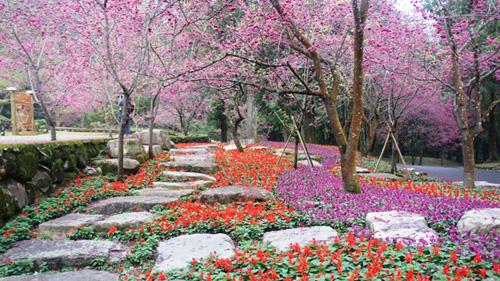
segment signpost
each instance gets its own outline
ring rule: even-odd
[[[12,130],[12,135],[31,135],[35,134],[34,110],[33,101],[33,96],[25,92],[11,92],[11,108]]]

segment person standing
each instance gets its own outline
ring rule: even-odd
[[[131,98],[129,98],[128,109],[128,115],[126,120],[124,120],[125,122],[124,134],[127,138],[130,134],[130,130],[132,123],[132,115],[134,111],[135,107],[133,103],[132,102]],[[118,119],[120,123],[122,119],[122,117],[123,108],[125,100],[123,95],[120,95],[119,101],[118,104],[119,109],[118,114]]]

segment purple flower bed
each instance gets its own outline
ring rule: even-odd
[[[356,224],[363,223],[367,213],[395,210],[412,212],[424,215],[431,225],[456,244],[464,245],[477,252],[481,252],[485,256],[500,256],[500,252],[494,248],[500,248],[500,238],[493,235],[465,235],[457,233],[455,225],[465,211],[477,208],[484,208],[499,207],[499,205],[491,202],[466,199],[459,199],[430,196],[424,193],[404,190],[387,189],[369,185],[362,185],[363,194],[350,194],[343,191],[341,178],[332,175],[326,168],[315,168],[314,170],[305,167],[295,170],[291,170],[280,176],[276,192],[290,206],[306,214],[311,220],[329,222],[337,226],[345,224],[349,226]],[[367,229],[356,227],[352,230],[366,235]]]

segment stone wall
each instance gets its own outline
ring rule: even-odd
[[[92,140],[90,141],[71,141],[41,144],[28,144],[0,145],[0,223],[15,215],[25,205],[33,203],[36,199],[47,195],[54,191],[56,185],[78,176],[78,172],[86,167],[90,164],[91,159],[99,155],[101,151],[105,151],[107,140]]]

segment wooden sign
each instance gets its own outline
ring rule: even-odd
[[[28,135],[35,134],[34,110],[33,101],[33,96],[24,92],[13,92],[11,95],[11,108],[12,130],[13,135]]]

